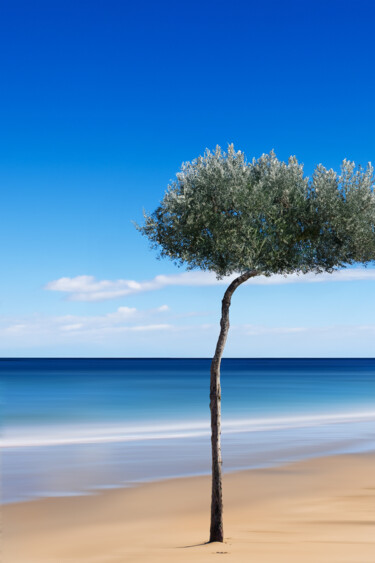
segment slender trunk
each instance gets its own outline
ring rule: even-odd
[[[237,287],[252,277],[257,275],[257,271],[248,271],[236,278],[229,286],[225,292],[222,302],[222,309],[220,325],[220,332],[214,356],[211,363],[210,398],[211,420],[212,467],[212,487],[211,510],[210,542],[223,542],[223,513],[222,490],[222,475],[221,436],[221,399],[220,370],[221,360],[225,345],[229,328],[229,310],[232,296]]]

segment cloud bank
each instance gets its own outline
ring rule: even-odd
[[[165,314],[169,312],[169,308],[166,304],[154,309],[144,310],[122,306],[115,311],[102,315],[91,315],[81,316],[75,315],[49,316],[35,315],[21,319],[15,320],[0,319],[0,336],[37,334],[60,335],[71,335],[101,336],[113,334],[120,332],[147,332],[164,330],[174,328],[171,324],[165,321]]]
[[[159,290],[169,286],[201,287],[223,285],[227,285],[237,276],[234,275],[218,280],[213,272],[187,272],[179,274],[165,275],[159,275],[150,280],[140,281],[120,279],[116,280],[96,280],[95,276],[83,275],[70,278],[63,277],[48,283],[43,287],[47,290],[61,292],[68,295],[67,300],[75,301],[95,302],[114,299],[143,292]],[[270,277],[260,276],[253,278],[246,283],[250,285],[274,285],[302,283],[316,283],[362,281],[375,281],[375,269],[355,268],[349,268],[330,273],[297,275],[293,274],[285,276],[275,275]]]
[[[87,315],[42,316],[36,315],[15,319],[0,318],[0,351],[4,350],[8,357],[10,350],[22,350],[22,355],[50,356],[133,357],[210,357],[216,343],[219,327],[217,322],[201,323],[191,322],[187,319],[183,322],[179,322],[176,316],[162,306],[156,309],[143,311],[125,307],[121,307],[110,313],[95,316]],[[233,323],[226,351],[226,357],[335,357],[373,356],[372,345],[375,335],[375,324],[339,326],[335,325],[308,327],[301,326],[255,325]]]

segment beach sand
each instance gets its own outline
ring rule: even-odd
[[[134,488],[110,490],[91,496],[46,499],[2,506],[2,562],[42,563],[79,562],[93,563],[136,562],[168,563],[189,562],[203,563],[212,561],[268,563],[375,563],[375,454],[362,454],[320,458],[274,468],[239,472],[224,475],[224,520],[225,543],[207,544],[209,524],[210,482],[209,477],[192,477],[145,484]]]

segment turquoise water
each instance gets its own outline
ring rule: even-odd
[[[208,473],[210,469],[209,402],[209,359],[21,359],[17,360],[0,360],[3,420],[2,445],[3,503],[45,496],[89,493],[101,488],[132,485],[137,482],[186,475]],[[226,359],[222,364],[223,470],[272,465],[312,456],[375,449],[375,359],[274,359],[270,360]]]

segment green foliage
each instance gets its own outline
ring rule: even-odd
[[[318,164],[311,180],[303,175],[303,167],[293,156],[286,163],[279,161],[273,152],[249,163],[242,152],[235,152],[233,145],[229,145],[227,154],[218,147],[213,153],[207,150],[204,156],[183,164],[174,182],[170,184],[158,208],[150,215],[145,214],[145,225],[137,227],[163,255],[171,258],[179,265],[186,264],[189,269],[197,268],[213,271],[220,277],[233,273],[253,270],[266,275],[278,273],[331,271],[336,268],[357,262],[367,263],[375,259],[375,203],[373,170],[370,164],[365,170],[355,168],[354,163],[344,160],[340,176]]]
[[[322,165],[318,165],[315,169],[310,187],[311,214],[314,218],[316,237],[315,243],[317,264],[324,260],[333,267],[342,266],[347,264],[362,263],[367,264],[375,259],[375,233],[374,228],[375,216],[374,176],[372,167],[369,163],[365,171],[359,167],[356,171],[354,162],[344,160],[341,167],[341,174],[337,175],[333,170],[326,170]]]

